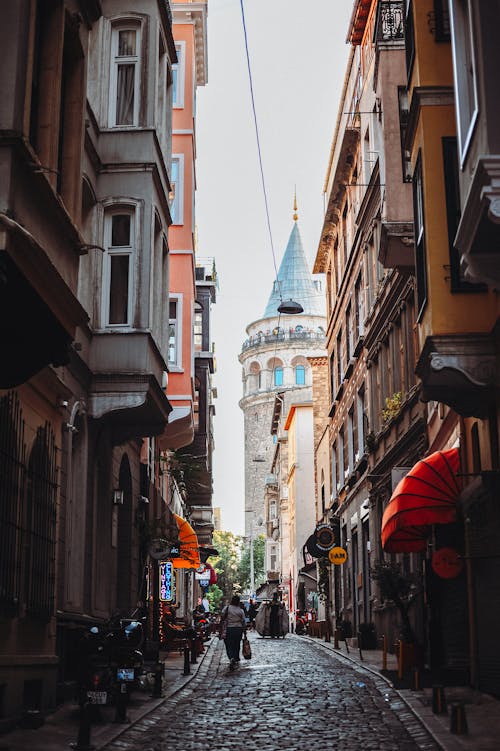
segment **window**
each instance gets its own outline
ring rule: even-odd
[[[423,188],[421,154],[419,153],[415,168],[413,179],[414,223],[416,273],[418,313],[418,319],[422,314],[427,301],[427,280],[426,257],[425,238],[424,215]]]
[[[347,426],[347,473],[349,476],[352,472],[354,467],[354,452],[355,430],[354,409],[353,407],[348,411]]]
[[[104,259],[104,282],[103,286],[104,298],[104,326],[126,326],[131,325],[132,307],[132,265],[135,249],[135,218],[134,211],[118,210],[106,216],[105,227],[105,239],[106,255]]]
[[[345,450],[344,443],[344,429],[343,427],[339,429],[338,438],[338,460],[339,476],[338,485],[339,489],[343,487],[345,483],[345,469],[344,456]]]
[[[348,364],[353,354],[354,349],[354,345],[353,338],[354,338],[352,325],[353,321],[352,315],[351,304],[349,304],[346,311],[346,358]]]
[[[337,445],[335,441],[332,446],[331,453],[331,461],[332,483],[332,488],[333,496],[336,496],[337,494],[339,480],[338,475],[337,450]]]
[[[406,0],[405,29],[406,66],[407,68],[407,80],[410,81],[415,55],[415,40],[413,16],[413,4],[410,0]]]
[[[364,335],[364,304],[362,284],[362,275],[360,272],[355,284],[354,296],[355,316],[355,343],[357,343],[359,338]]]
[[[456,104],[459,144],[461,162],[463,163],[478,114],[478,107],[477,86],[473,45],[473,21],[471,7],[471,0],[450,0],[453,61],[456,98]]]
[[[341,332],[337,335],[336,346],[337,372],[337,388],[341,388],[340,387],[344,379],[343,357],[342,348],[342,336]]]
[[[444,178],[446,189],[446,205],[449,251],[451,292],[479,292],[488,289],[485,285],[471,283],[465,280],[458,250],[453,246],[459,223],[461,211],[459,177],[459,171],[457,147],[457,139],[453,137],[444,137],[442,140],[444,172]]]
[[[358,392],[356,404],[357,430],[357,452],[360,458],[364,452],[365,434],[367,419],[365,411],[365,390],[363,386]]]
[[[184,105],[184,92],[185,70],[185,42],[176,42],[175,46],[178,62],[172,66],[173,90],[173,101],[172,103],[174,108],[182,108]]]
[[[203,352],[203,340],[202,335],[203,331],[202,327],[203,319],[202,307],[199,303],[195,303],[194,324],[194,352]]]
[[[169,322],[168,345],[168,365],[172,368],[180,368],[182,363],[181,340],[181,297],[171,295],[169,301]]]
[[[295,381],[296,385],[305,385],[305,367],[302,365],[297,365],[295,368]]]
[[[275,386],[279,386],[283,385],[283,368],[280,366],[274,368],[274,384]]]
[[[170,210],[173,225],[179,225],[183,223],[183,180],[184,172],[183,155],[172,155],[170,180],[172,192]]]
[[[111,51],[111,73],[110,77],[109,118],[110,126],[137,126],[138,122],[140,94],[140,66],[139,61],[140,39],[140,27],[129,26],[123,27],[114,28],[112,32]]]

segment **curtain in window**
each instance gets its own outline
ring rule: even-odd
[[[117,78],[117,97],[116,120],[117,125],[134,125],[134,90],[135,68],[135,64],[118,65]]]
[[[111,258],[111,273],[110,290],[109,313],[109,324],[128,324],[128,308],[129,286],[129,255],[113,255]]]

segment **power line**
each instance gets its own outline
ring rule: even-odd
[[[253,83],[250,60],[244,8],[243,0],[240,0],[240,4],[244,39],[250,90],[252,109],[255,129],[260,170],[262,186],[264,198],[268,229],[275,272],[276,280],[279,286],[278,272],[274,248],[271,226],[268,202],[263,166],[259,132],[254,96]],[[279,285],[280,295],[281,300],[281,288]]]

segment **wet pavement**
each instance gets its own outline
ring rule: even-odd
[[[283,640],[262,639],[253,632],[250,636],[254,656],[231,673],[222,643],[214,636],[187,675],[182,653],[162,654],[165,667],[162,697],[153,698],[150,692],[134,692],[127,712],[129,723],[114,723],[114,707],[103,708],[101,722],[92,726],[90,744],[78,746],[79,714],[77,706],[70,701],[45,719],[45,724],[37,730],[17,729],[0,737],[0,751],[57,751],[74,747],[81,751],[165,751],[170,748],[180,751],[299,751],[312,746],[328,749],[340,747],[344,751],[389,751],[393,750],[494,751],[500,750],[500,704],[498,700],[465,687],[446,687],[449,708],[454,700],[462,702],[466,710],[468,734],[458,735],[450,733],[450,713],[438,716],[432,712],[432,692],[428,689],[395,689],[387,676],[382,673],[383,657],[381,650],[360,651],[310,637],[289,635]],[[394,671],[397,658],[389,653],[387,668]]]

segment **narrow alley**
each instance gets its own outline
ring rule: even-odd
[[[106,746],[106,751],[126,751],[139,748],[143,751],[163,751],[168,747],[190,751],[206,748],[212,751],[229,751],[233,749],[295,751],[302,748],[341,748],[345,751],[379,751],[411,751],[418,749],[433,750],[439,748],[419,722],[385,681],[323,649],[320,645],[293,635],[274,640],[251,634],[253,656],[249,662],[243,661],[235,671],[231,673],[222,643],[217,641],[212,644],[201,673],[171,701],[159,707]]]

